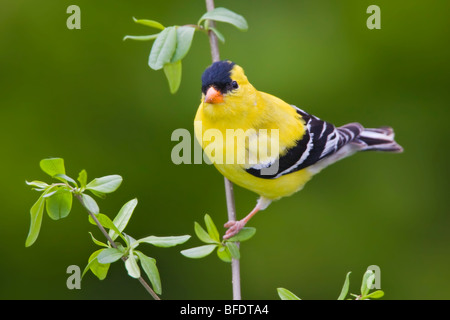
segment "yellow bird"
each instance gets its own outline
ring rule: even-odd
[[[358,151],[367,151],[371,150],[393,152],[402,152],[403,148],[394,141],[394,133],[391,127],[382,127],[374,129],[364,128],[360,123],[350,123],[338,128],[272,95],[256,90],[248,80],[241,67],[230,61],[220,61],[214,63],[205,70],[202,76],[202,99],[194,120],[195,135],[205,153],[221,174],[234,183],[255,192],[260,196],[254,209],[244,219],[237,221],[228,221],[225,225],[227,229],[224,239],[228,239],[238,233],[256,212],[266,209],[272,201],[291,195],[302,189],[311,177],[329,165]],[[241,153],[237,142],[240,138],[243,143]]]

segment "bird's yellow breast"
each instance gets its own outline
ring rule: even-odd
[[[256,90],[244,79],[240,79],[241,86],[237,92],[224,97],[224,102],[219,104],[210,104],[201,102],[195,118],[195,135],[209,159],[211,159],[218,171],[234,183],[269,199],[276,199],[290,195],[302,188],[305,183],[311,178],[311,174],[306,170],[302,170],[273,179],[265,179],[254,176],[244,170],[252,166],[251,160],[257,159],[259,164],[281,156],[299,140],[303,137],[305,130],[305,123],[293,107],[276,97]],[[239,154],[235,136],[230,139],[230,133],[239,131],[247,133],[245,144],[245,155]],[[270,150],[270,152],[254,154],[252,146],[259,145],[268,145],[276,139],[276,148]],[[217,136],[221,135],[223,144],[220,148]],[[229,161],[232,157],[234,162],[227,161],[227,154]],[[228,156],[232,153],[233,157]]]

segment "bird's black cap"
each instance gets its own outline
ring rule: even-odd
[[[226,92],[231,90],[231,86],[232,80],[230,76],[231,75],[231,71],[235,63],[227,60],[215,62],[205,70],[202,76],[202,91],[205,95],[207,90],[210,86],[213,86],[222,93],[226,93]]]

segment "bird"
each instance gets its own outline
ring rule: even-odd
[[[379,151],[399,153],[404,150],[394,139],[394,132],[391,127],[367,128],[356,122],[346,124],[338,127],[311,114],[275,96],[258,90],[250,83],[241,66],[229,60],[221,60],[211,64],[202,74],[202,97],[194,119],[194,130],[195,136],[207,157],[221,174],[235,184],[252,191],[259,195],[256,205],[252,211],[242,219],[225,223],[226,230],[223,240],[229,239],[237,234],[256,213],[267,208],[272,202],[291,195],[301,190],[312,177],[326,167],[359,151]],[[229,132],[245,132],[244,154],[239,155],[236,145],[237,135],[228,135]],[[262,145],[266,152],[256,150],[255,146]],[[268,155],[267,145],[274,146]]]

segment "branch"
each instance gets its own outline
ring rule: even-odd
[[[226,198],[228,217],[228,221],[236,221],[236,214],[233,187],[232,183],[224,176]],[[240,265],[239,260],[232,258],[232,276],[233,298],[235,300],[241,300],[240,272]],[[220,56],[218,43],[218,39],[212,30],[209,30],[208,33],[211,51],[212,61],[216,62],[220,60]],[[215,8],[214,4],[214,0],[206,0],[206,5],[207,11],[211,11]],[[216,23],[210,19],[209,25],[214,28]],[[239,246],[239,242],[235,244]]]
[[[218,39],[217,37],[212,30],[209,30],[208,33],[210,44],[212,60],[214,62],[220,61],[220,57],[218,43]],[[206,5],[207,11],[211,11],[215,8],[214,1],[215,0],[206,0]],[[211,20],[209,22],[210,27],[215,27],[215,22]]]
[[[112,247],[117,249],[117,246],[103,226],[101,224],[94,213],[89,210],[84,203],[84,202],[80,194],[74,193],[74,196],[79,200],[82,205],[86,210],[98,227]],[[159,297],[152,289],[142,276],[138,278],[139,281],[147,291],[155,300],[161,300]],[[122,257],[121,259],[125,262],[127,259],[127,257]]]

